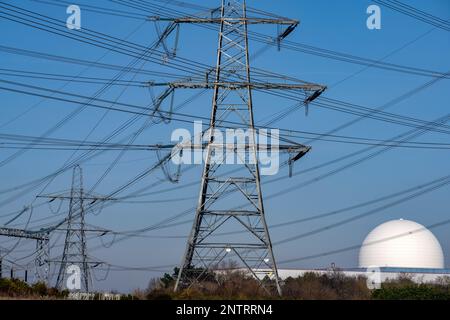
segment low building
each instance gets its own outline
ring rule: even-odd
[[[419,268],[404,268],[382,267],[378,269],[379,271],[380,281],[384,282],[388,280],[394,280],[400,277],[407,277],[417,283],[425,283],[429,282],[434,283],[446,278],[450,279],[450,269],[433,269],[427,268],[423,269]],[[335,272],[339,272],[348,277],[368,277],[372,274],[374,269],[370,268],[328,268],[324,269],[278,269],[279,277],[284,280],[291,276],[293,278],[305,275],[307,273],[313,273],[321,275],[326,274],[331,274]]]

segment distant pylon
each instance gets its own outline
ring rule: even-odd
[[[47,236],[37,240],[36,246],[35,271],[35,275],[38,281],[42,281],[48,284],[49,278],[49,270],[50,272],[49,263],[49,253],[50,255],[49,239],[48,234]]]
[[[64,289],[66,284],[65,281],[76,269],[70,268],[75,266],[79,268],[80,272],[80,278],[81,286],[78,290],[88,293],[92,285],[92,281],[90,271],[91,265],[98,265],[102,262],[94,262],[89,259],[87,248],[86,232],[106,232],[103,230],[87,230],[85,221],[86,207],[86,201],[92,204],[98,201],[111,200],[108,198],[90,195],[85,193],[83,185],[83,177],[82,168],[77,164],[73,170],[71,189],[69,194],[41,195],[40,198],[48,198],[52,201],[56,199],[65,200],[69,200],[69,211],[66,220],[66,227],[63,229],[66,233],[63,252],[61,260],[51,260],[49,261],[60,265],[56,283],[56,288]]]
[[[49,239],[49,232],[43,229],[36,231],[6,227],[0,227],[0,236],[4,236],[17,238],[28,239],[32,239],[37,241],[36,249],[35,266],[35,276],[38,281],[48,282],[49,270]],[[29,208],[25,208],[22,212],[25,212]],[[0,261],[2,257],[0,252]]]
[[[81,167],[77,165],[73,170],[72,184],[69,202],[69,210],[67,222],[67,228],[63,254],[57,279],[56,285],[59,289],[62,287],[66,278],[68,265],[77,265],[81,271],[81,282],[82,286],[81,290],[88,292],[91,284],[92,284],[89,270],[87,252],[85,232],[84,190],[83,189],[83,177]]]

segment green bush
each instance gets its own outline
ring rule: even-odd
[[[331,271],[324,274],[311,272],[295,278],[291,277],[286,279],[282,283],[283,299],[316,300],[364,300],[373,299],[380,300],[384,299],[397,300],[450,300],[450,278],[444,278],[432,284],[416,284],[409,275],[401,275],[397,279],[384,282],[379,290],[368,290],[365,277],[354,277],[348,276],[338,271]],[[196,299],[200,300],[207,299],[259,299],[276,298],[276,295],[270,297],[263,291],[255,279],[237,271],[216,275],[217,281],[208,280],[193,284],[190,288],[173,293],[173,283],[167,285],[174,276],[169,277],[165,275],[162,279],[154,279],[143,298],[150,299]]]
[[[372,299],[387,300],[450,300],[450,290],[448,286],[425,284],[401,286],[396,286],[397,285],[383,285],[381,289],[374,290],[372,294]]]
[[[371,299],[370,291],[367,287],[365,278],[361,278],[347,277],[343,274],[339,272],[330,272],[326,274],[321,274],[310,272],[295,278],[291,277],[285,280],[283,287],[283,296],[289,299],[313,300],[339,300],[343,299],[348,300],[360,300]]]
[[[41,296],[47,296],[49,292],[49,289],[48,289],[46,284],[42,282],[38,282],[34,284],[33,284],[31,288],[33,293],[38,295]]]
[[[18,279],[0,278],[0,296],[3,296],[15,298],[19,297],[24,298],[41,297],[59,298],[63,298],[68,296],[68,291],[61,291],[56,288],[49,288],[46,284],[42,282],[38,282],[30,285],[23,281]]]
[[[3,278],[1,279],[0,280],[0,294],[13,297],[30,295],[32,292],[32,290],[28,284],[20,280],[16,279],[11,279]]]

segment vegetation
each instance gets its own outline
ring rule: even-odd
[[[371,293],[366,284],[366,278],[362,277],[355,278],[353,277],[347,277],[343,274],[339,272],[329,272],[331,273],[321,275],[316,273],[307,273],[300,277],[286,279],[283,289],[284,297],[291,299],[312,300],[310,299],[331,300],[366,300],[371,298]]]
[[[406,275],[384,283],[380,289],[368,290],[365,277],[349,277],[340,272],[336,271],[325,274],[310,273],[294,278],[290,277],[282,283],[283,295],[282,299],[307,300],[399,300],[403,299],[416,300],[450,300],[450,278],[444,278],[435,283],[426,283],[418,284],[412,281],[410,277]],[[178,269],[172,274],[166,274],[160,279],[152,279],[147,291],[136,291],[133,296],[137,299],[200,299],[244,299],[273,299],[275,295],[270,295],[264,291],[255,279],[237,271],[230,271],[215,275],[216,279],[193,284],[190,288],[176,293],[173,290]],[[271,282],[265,283],[270,286]]]
[[[19,279],[0,278],[0,299],[48,299],[52,300],[61,299],[72,299],[69,290],[59,290],[56,288],[48,287],[44,282],[38,282],[31,285]],[[118,293],[113,292],[109,294],[95,292],[88,295],[81,294],[80,299],[99,300],[117,299],[126,300],[138,299],[138,297],[131,295],[122,295],[114,296]]]
[[[435,283],[423,283],[419,284],[412,281],[410,276],[406,275],[402,276],[397,279],[385,282],[380,289],[368,290],[365,277],[348,277],[340,272],[330,272],[325,274],[307,273],[299,277],[286,279],[282,284],[283,294],[282,299],[301,300],[367,300],[371,299],[380,300],[450,300],[450,277],[441,278]],[[273,299],[277,295],[272,295],[261,288],[258,281],[241,272],[235,271],[225,271],[212,277],[210,273],[203,282],[196,283],[189,288],[176,293],[173,290],[178,271],[176,268],[172,274],[165,274],[160,278],[152,279],[146,290],[135,290],[132,294],[122,295],[120,299],[147,300],[195,299],[213,299],[217,300],[226,299],[235,300],[258,299]],[[44,283],[40,282],[30,285],[18,279],[1,278],[0,283],[0,298],[13,299],[65,299],[69,297],[69,292],[47,287]],[[265,278],[265,285],[275,292],[275,285]],[[93,299],[102,299],[98,292]]]
[[[0,297],[7,298],[22,298],[39,299],[43,298],[58,299],[64,298],[68,296],[68,291],[61,291],[55,288],[50,288],[44,283],[40,282],[30,285],[23,281],[18,279],[0,278]]]
[[[443,278],[435,284],[429,284],[425,283],[419,284],[415,283],[405,276],[395,281],[389,281],[383,284],[381,289],[374,290],[371,296],[375,299],[394,300],[450,300],[450,277]]]

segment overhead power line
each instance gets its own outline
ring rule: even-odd
[[[416,19],[416,20],[424,22],[435,27],[446,31],[450,31],[450,24],[449,20],[445,20],[418,9],[414,7],[401,2],[396,0],[374,0],[375,3],[382,5],[395,11]]]
[[[278,47],[320,57],[348,63],[398,72],[415,75],[431,77],[438,77],[444,74],[438,71],[421,68],[407,66],[391,63],[387,63],[379,60],[366,58],[353,55],[297,42],[285,40],[280,44],[277,44],[276,37],[252,31],[249,31],[249,39],[263,43],[269,46]],[[167,17],[175,15],[193,17],[197,15],[176,10],[142,1],[136,1],[132,3],[126,2],[119,3],[137,10],[147,12],[150,14],[158,14],[163,17]],[[95,6],[95,11],[88,5],[85,10],[99,13],[115,15],[114,11],[109,8]],[[215,26],[200,25],[199,27],[208,29],[217,30]],[[172,4],[184,7],[189,6],[190,4],[178,2]],[[53,5],[59,5],[48,1],[35,0],[34,1],[44,2]],[[141,15],[141,19],[147,21],[149,16],[147,15]],[[136,13],[127,12],[128,14],[132,15]],[[449,79],[448,75],[444,78]]]
[[[325,49],[310,45],[283,39],[283,43],[278,43],[275,37],[271,37],[265,34],[249,31],[249,39],[263,43],[270,46],[296,51],[316,56],[335,60],[339,61],[387,70],[422,76],[435,77],[443,76],[448,80],[450,75],[445,75],[441,72],[421,68],[405,66],[397,64],[384,62],[378,60],[365,58],[350,54],[340,52],[333,50]],[[139,0],[134,2],[121,0],[115,2],[135,9],[140,11],[145,10],[151,14],[159,14],[164,17],[168,17],[176,15],[194,17],[199,17],[197,15],[171,9],[158,5],[152,4],[148,1],[143,1]],[[216,30],[214,26],[199,25],[201,27]]]

